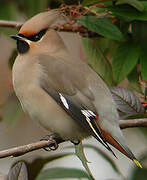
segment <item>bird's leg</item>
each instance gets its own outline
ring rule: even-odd
[[[56,133],[53,134],[47,135],[39,140],[41,141],[45,141],[43,140],[47,141],[51,141],[52,143],[50,146],[46,147],[42,148],[47,151],[52,151],[50,150],[55,151],[57,148],[58,150],[59,144],[60,143],[65,141]]]
[[[80,142],[80,140],[75,140],[70,142],[74,144],[74,145],[78,145]]]

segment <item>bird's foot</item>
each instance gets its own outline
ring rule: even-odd
[[[47,135],[39,140],[41,141],[45,141],[43,140],[47,141],[51,141],[52,143],[50,146],[42,148],[46,151],[54,151],[58,149],[59,145],[58,144],[62,142],[64,142],[64,141],[58,134],[54,133],[54,134]]]
[[[74,145],[78,145],[80,142],[80,140],[75,140],[70,142],[74,144]]]

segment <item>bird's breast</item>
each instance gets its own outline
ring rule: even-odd
[[[61,137],[66,140],[73,140],[82,139],[88,136],[89,134],[72,119],[55,101],[52,97],[41,88],[39,84],[39,78],[43,75],[41,69],[40,65],[34,62],[27,63],[27,59],[23,59],[23,58],[18,56],[13,67],[13,83],[14,89],[18,98],[19,99],[24,110],[26,112],[30,115],[31,118],[37,121],[46,129],[52,132],[52,133],[56,133],[60,134]]]

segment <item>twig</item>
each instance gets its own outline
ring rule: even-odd
[[[89,31],[81,25],[80,25],[76,23],[74,24],[62,24],[64,25],[60,24],[62,25],[52,26],[50,27],[51,29],[63,31],[69,32],[73,32],[86,33]]]
[[[62,24],[61,24],[54,26],[56,25],[49,27],[52,29],[60,31],[69,32],[79,32],[81,36],[90,37],[94,37],[101,36],[96,33],[89,31],[84,27],[81,25],[77,23],[72,24],[64,23]],[[0,20],[0,27],[4,27],[17,28],[17,29],[21,28],[21,27],[23,24],[23,22],[12,21]]]
[[[147,119],[133,119],[129,120],[121,120],[119,121],[120,123],[121,130],[122,129],[133,127],[147,127]]]
[[[67,26],[64,22],[64,24],[62,24],[58,26],[54,26],[50,27],[56,30],[59,30],[61,28],[62,31],[73,31],[78,32],[76,31],[83,33],[87,32],[85,28],[80,25],[76,24],[72,24],[68,25],[67,23]],[[24,24],[23,22],[11,21],[4,20],[0,20],[0,26],[2,27],[6,27],[19,28]]]
[[[6,27],[19,28],[23,25],[23,22],[10,21],[4,20],[0,20],[0,26],[2,27]]]
[[[17,147],[12,148],[5,150],[0,151],[0,158],[3,158],[11,156],[11,157],[15,157],[23,155],[29,152],[43,148],[50,148],[55,146],[55,143],[59,144],[65,141],[58,136],[55,135],[57,134],[52,134],[54,135],[49,135],[52,137],[47,141],[48,140],[43,140],[33,143]]]
[[[48,148],[46,147],[50,148],[54,146],[55,146],[55,141],[58,144],[62,143],[65,141],[58,136],[52,135],[52,139],[51,137],[48,141],[45,140],[29,144],[17,147],[11,148],[6,150],[0,151],[0,158],[3,158],[11,156],[14,157],[23,155],[29,152],[37,150],[43,148]],[[147,127],[147,119],[136,119],[132,120],[120,120],[120,125],[121,129],[127,128],[130,127]]]

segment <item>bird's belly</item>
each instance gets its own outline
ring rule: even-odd
[[[18,95],[18,97],[22,105],[24,110],[30,115],[32,119],[36,120],[46,129],[53,133],[58,133],[63,139],[68,140],[80,140],[89,136],[89,133],[82,127],[80,127],[80,124],[70,117],[46,92],[41,89],[41,88],[35,87],[35,91],[31,92],[27,92],[27,96],[26,97],[24,93],[22,97]],[[28,93],[30,94],[29,99],[28,98]],[[37,88],[39,89],[37,90],[36,88]]]

